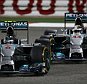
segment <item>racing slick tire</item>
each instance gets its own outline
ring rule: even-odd
[[[50,64],[51,62],[51,60],[53,56],[53,41],[45,38],[40,38],[42,39],[37,39],[36,38],[35,43],[41,43],[41,45],[44,45],[48,48],[49,52]]]
[[[41,34],[40,39],[49,39],[53,37],[50,35],[42,35]]]
[[[31,62],[32,64],[37,63],[42,63],[42,67],[40,68],[38,72],[35,72],[36,75],[42,75],[47,74],[50,68],[49,54],[49,51],[47,47],[43,45],[36,45],[32,48],[31,53]]]
[[[51,38],[47,36],[48,37],[44,36],[46,37],[43,36],[41,37],[40,38],[35,40],[35,43],[42,43],[40,44],[44,45],[48,47],[52,47],[53,46],[55,42],[54,38]]]
[[[57,31],[58,30],[46,30],[44,33],[44,35],[52,35],[50,34],[55,35],[56,35]]]
[[[41,39],[45,40],[43,39],[49,39],[50,45],[53,45],[55,42],[54,37],[50,35],[43,35],[39,38]]]
[[[50,43],[49,39],[43,38],[45,39],[37,39],[36,38],[35,43],[41,43],[41,45],[44,45],[48,47],[49,48],[50,47]]]

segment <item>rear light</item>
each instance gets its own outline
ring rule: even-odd
[[[81,36],[73,36],[73,38],[81,38]]]
[[[78,36],[78,38],[81,38],[81,36]]]
[[[5,47],[6,49],[10,49],[11,48],[10,45],[7,44]]]

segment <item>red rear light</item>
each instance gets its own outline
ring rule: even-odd
[[[10,49],[10,45],[7,44],[5,47],[6,49]]]
[[[81,38],[81,36],[76,37],[79,38]]]
[[[76,36],[73,36],[73,38],[76,38]]]
[[[81,38],[81,36],[73,36],[73,38]]]

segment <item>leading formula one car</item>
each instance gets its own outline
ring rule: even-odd
[[[58,34],[57,31],[53,30],[48,30],[44,32],[44,35],[46,36],[42,36],[40,37],[45,37],[45,39],[48,38],[49,35],[49,38],[54,39],[54,42],[50,40],[51,44],[52,43],[51,48],[51,54],[52,52],[51,57],[52,61],[58,61],[58,62],[63,60],[64,61],[68,60],[73,61],[82,61],[87,60],[87,51],[86,53],[87,49],[87,41],[86,28],[84,27],[84,23],[87,23],[87,14],[85,13],[65,13],[65,20],[64,24],[65,22],[65,26],[64,33],[62,34]],[[67,21],[70,22],[70,21],[75,23],[73,27],[68,27],[68,29],[66,25]]]
[[[49,56],[48,49],[45,45],[42,45],[38,43],[36,43],[32,45],[31,46],[28,42],[28,39],[27,41],[26,39],[27,43],[24,43],[25,40],[20,39],[22,40],[16,38],[14,30],[17,29],[21,29],[19,28],[26,29],[27,31],[27,36],[29,36],[28,31],[28,22],[26,21],[3,21],[1,22],[0,23],[0,27],[3,31],[5,28],[6,32],[6,36],[2,39],[1,38],[0,49],[0,74],[23,74],[21,73],[26,74],[24,73],[28,74],[33,73],[37,75],[43,75],[47,73],[48,73],[48,72],[50,68]]]

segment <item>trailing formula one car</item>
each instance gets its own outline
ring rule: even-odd
[[[84,27],[84,23],[87,23],[87,14],[85,13],[81,14],[83,13],[65,13],[65,23],[64,21],[65,25],[65,29],[63,30],[65,30],[63,34],[56,34],[58,33],[54,30],[46,30],[44,34],[45,36],[43,37],[47,38],[48,36],[52,39],[54,39],[54,41],[51,47],[51,53],[52,53],[51,57],[52,61],[59,61],[57,62],[62,61],[70,61],[68,60],[73,61],[83,61],[87,60],[87,51],[86,53],[87,49],[87,41],[86,28]],[[66,22],[70,22],[70,21],[75,23],[76,24],[72,27],[68,27],[67,29]],[[52,41],[50,40],[49,40],[50,42]]]
[[[21,29],[19,28],[26,29],[27,31],[27,35],[28,33],[27,37],[29,35],[28,32],[28,22],[26,21],[4,21],[0,22],[0,27],[2,30],[6,29],[6,35],[2,40],[1,38],[0,49],[0,74],[23,74],[21,73],[26,74],[24,73],[28,74],[33,73],[37,75],[43,75],[47,73],[48,73],[48,72],[50,68],[49,55],[48,48],[44,45],[40,45],[42,44],[36,43],[31,45],[28,43],[28,40],[26,40],[27,42],[25,45],[23,42],[25,40],[20,39],[22,40],[16,38],[14,32],[15,29]],[[26,38],[28,39],[28,37]]]
[[[80,14],[82,13],[70,13],[72,14],[66,13],[65,16],[65,28],[67,29],[66,34],[67,36],[68,34],[68,39],[67,39],[61,43],[65,44],[66,48],[66,50],[68,50],[67,54],[68,52],[68,54],[67,56],[65,52],[65,57],[66,55],[65,60],[71,60],[75,61],[76,59],[76,61],[87,60],[87,52],[86,54],[87,46],[86,48],[87,44],[87,41],[86,28],[84,28],[84,23],[87,23],[87,14],[86,13]],[[68,21],[75,21],[75,24],[73,28],[69,28],[69,30],[66,26],[66,22]]]

